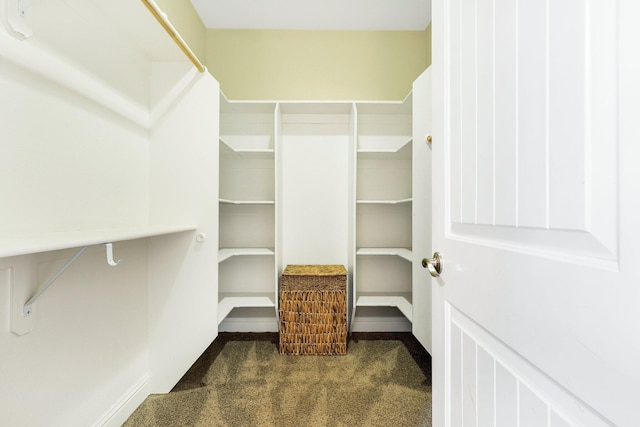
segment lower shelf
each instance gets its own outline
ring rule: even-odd
[[[394,294],[390,293],[368,293],[366,294],[358,294],[356,302],[356,307],[363,307],[367,306],[372,307],[397,307],[403,315],[410,321],[412,321],[412,309],[411,294],[409,293]]]
[[[220,295],[218,306],[218,314],[217,318],[219,324],[225,319],[234,308],[245,307],[275,307],[275,295],[270,293],[225,293]]]

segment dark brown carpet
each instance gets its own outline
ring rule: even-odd
[[[128,427],[155,426],[375,426],[431,426],[431,361],[429,355],[410,334],[353,334],[349,342],[347,354],[342,356],[283,356],[278,353],[277,334],[226,334],[222,333],[197,361],[169,394],[149,396],[124,425]]]

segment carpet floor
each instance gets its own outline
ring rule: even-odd
[[[224,426],[375,426],[411,427],[431,425],[431,361],[429,356],[411,334],[352,334],[346,356],[301,356],[279,355],[276,334],[226,334],[222,333],[192,367],[169,394],[149,396],[123,426],[129,427]]]

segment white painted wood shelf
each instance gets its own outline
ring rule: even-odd
[[[412,263],[413,260],[412,251],[406,248],[358,248],[356,254],[356,255],[377,256],[397,256]]]
[[[391,200],[357,200],[356,204],[362,204],[383,205],[395,205],[399,204],[410,203],[412,202],[412,198],[403,198],[405,199]]]
[[[106,243],[132,240],[183,232],[194,231],[198,228],[193,225],[168,225],[166,226],[149,226],[114,228],[106,229],[63,231],[29,235],[7,236],[0,237],[0,257],[7,257],[59,250]]]
[[[275,205],[275,201],[271,200],[242,200],[222,199],[222,197],[219,201],[223,204],[242,205]]]
[[[408,135],[362,135],[358,137],[358,153],[378,153],[382,154],[387,153],[396,153],[400,151],[412,141],[412,136]]]
[[[253,140],[257,140],[256,147],[252,147],[250,142],[248,147],[239,148],[232,142],[238,137],[230,136],[220,136],[219,139],[222,147],[226,148],[226,152],[240,157],[255,158],[273,158],[275,151],[273,148],[262,148],[261,145],[264,145],[260,138],[253,137]],[[245,144],[247,140],[251,141],[252,137],[243,137]]]
[[[395,307],[410,321],[412,321],[412,315],[413,309],[412,304],[411,293],[393,293],[389,292],[381,293],[364,293],[360,292],[357,297],[356,304],[357,307]]]
[[[219,249],[218,256],[218,262],[220,263],[232,257],[237,256],[271,256],[275,255],[275,250],[268,248],[223,248]]]
[[[271,307],[275,308],[275,294],[271,293],[219,293],[218,314],[218,324],[220,324],[229,314],[234,308],[249,307]]]

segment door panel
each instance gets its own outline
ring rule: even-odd
[[[450,380],[450,410],[452,426],[484,426],[493,425],[533,427],[564,425],[581,426],[611,426],[609,422],[535,367],[463,313],[447,303],[445,310],[449,330],[447,348],[451,350],[448,376]]]
[[[640,418],[640,411],[630,403],[640,398],[640,371],[635,361],[640,359],[640,296],[637,264],[640,209],[632,193],[624,192],[624,183],[638,181],[635,171],[619,169],[620,161],[634,155],[634,138],[622,138],[617,113],[627,108],[638,115],[638,102],[620,103],[625,90],[618,86],[620,5],[631,3],[600,0],[553,2],[494,0],[434,0],[434,120],[433,229],[434,249],[444,254],[444,271],[433,288],[434,425],[484,425],[484,418],[524,425],[538,425],[539,410],[546,414],[544,425],[554,418],[570,425],[631,425]],[[489,402],[497,409],[488,411],[478,402]],[[487,377],[495,380],[487,387]]]

